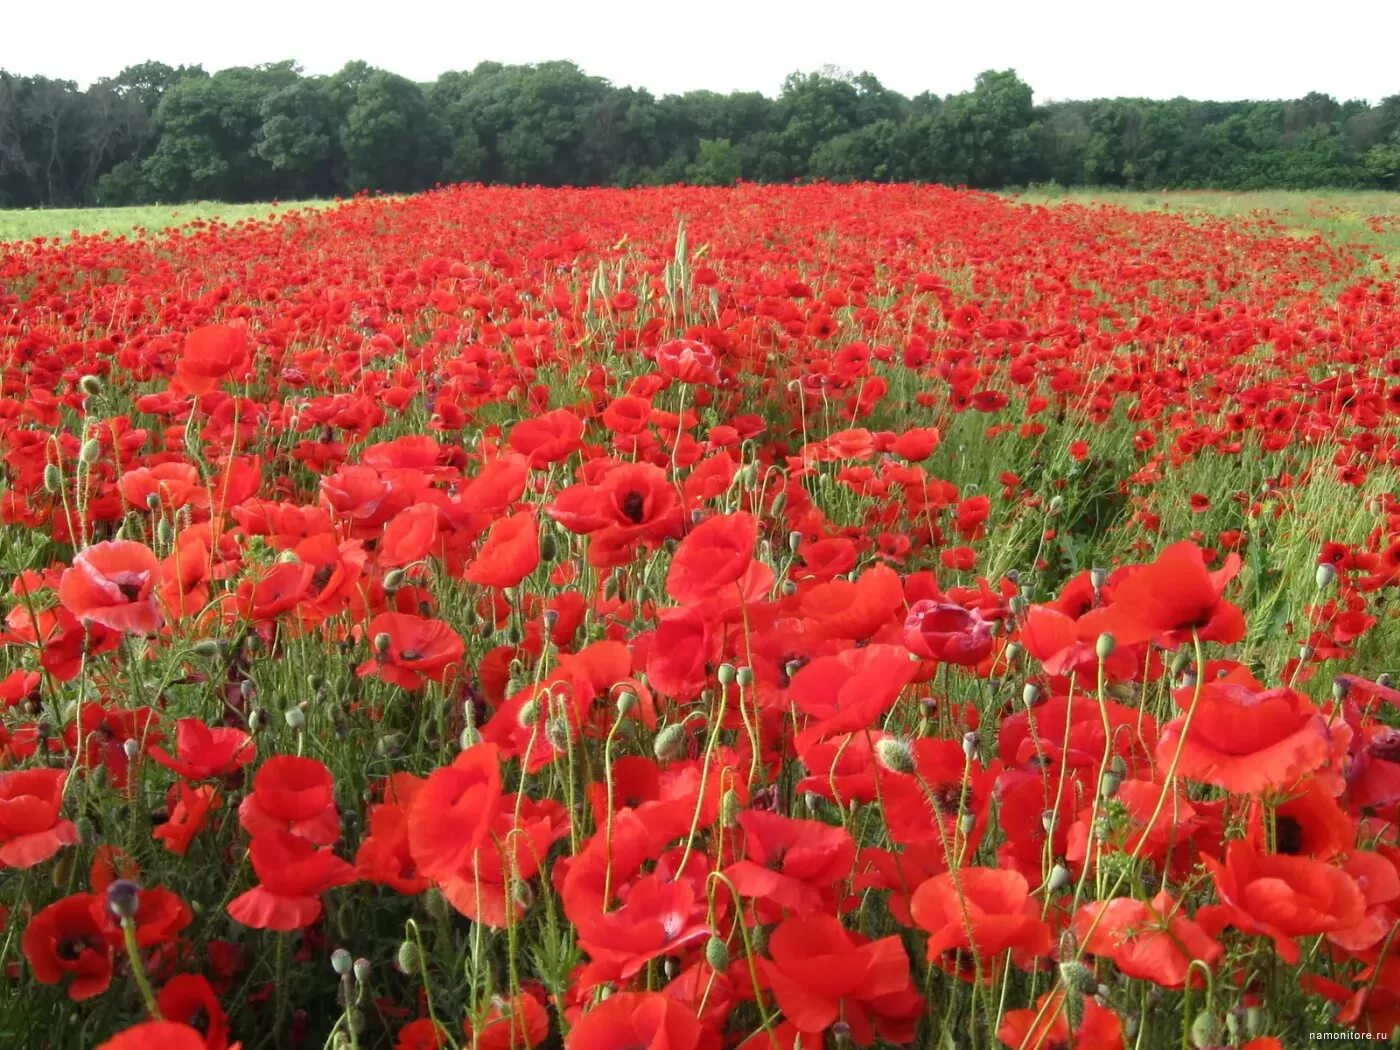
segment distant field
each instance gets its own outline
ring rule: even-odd
[[[23,240],[38,237],[67,237],[74,233],[89,234],[106,232],[117,235],[162,229],[198,221],[221,221],[231,223],[246,219],[260,219],[294,209],[327,207],[335,202],[319,200],[281,203],[228,204],[204,201],[173,205],[77,209],[40,209],[0,210],[0,240]]]
[[[1318,231],[1336,243],[1363,244],[1381,254],[1392,266],[1400,265],[1400,193],[1337,190],[1232,192],[1228,191],[1165,191],[1151,192],[1102,189],[1039,189],[1006,195],[1029,203],[1052,204],[1067,202],[1082,204],[1108,204],[1136,210],[1164,210],[1190,217],[1207,216],[1275,223],[1304,236]]]

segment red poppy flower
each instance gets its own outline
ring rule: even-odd
[[[718,1050],[720,1043],[715,1035],[702,1027],[695,1014],[670,996],[657,992],[623,992],[612,995],[585,1013],[571,1029],[564,1043],[567,1050],[680,1050]]]
[[[800,1030],[817,1036],[840,1019],[850,1026],[852,1040],[859,1046],[869,1046],[877,1036],[892,1043],[910,1042],[925,1004],[911,982],[908,957],[897,935],[871,941],[849,931],[835,918],[825,914],[785,921],[772,932],[768,947],[771,960],[760,960],[760,966],[785,1017]]]
[[[737,817],[743,830],[747,857],[727,867],[724,873],[741,896],[759,898],[770,905],[773,912],[787,910],[800,917],[811,914],[832,902],[832,888],[849,874],[855,855],[855,842],[846,830],[816,821],[795,819],[759,810],[746,810]]]
[[[402,567],[424,558],[433,548],[437,542],[439,533],[439,509],[431,504],[424,503],[411,506],[401,511],[387,523],[376,550],[379,563],[387,568]]]
[[[466,579],[479,585],[500,588],[514,587],[535,570],[540,560],[540,551],[538,525],[533,513],[519,513],[499,519],[492,525],[485,541],[466,573]]]
[[[1081,996],[1079,1008],[1075,1013],[1076,1021],[1072,1032],[1066,990],[1061,986],[1037,999],[1034,1007],[1007,1011],[997,1034],[999,1039],[1011,1050],[1095,1050],[1124,1050],[1124,1031],[1121,1019],[1109,1008],[1099,1005],[1095,998]]]
[[[1367,911],[1366,900],[1354,879],[1342,868],[1309,858],[1263,853],[1250,844],[1237,840],[1230,842],[1223,862],[1207,855],[1200,858],[1213,874],[1221,904],[1202,909],[1197,918],[1208,928],[1219,929],[1226,925],[1271,938],[1282,960],[1292,966],[1301,955],[1294,938],[1349,929],[1361,923]]]
[[[252,739],[244,730],[231,727],[210,727],[198,718],[182,718],[177,721],[176,744],[176,757],[172,758],[162,747],[151,747],[148,752],[153,759],[186,780],[196,781],[228,776],[245,766],[255,758],[256,749]]]
[[[711,385],[717,383],[720,377],[717,360],[712,349],[700,341],[691,339],[674,339],[658,344],[654,353],[658,367],[664,375],[685,383]]]
[[[979,612],[951,602],[930,600],[920,600],[911,607],[905,622],[904,641],[910,651],[924,658],[957,665],[974,665],[981,662],[991,651],[993,643],[991,622],[982,619]]]
[[[1082,638],[1094,638],[1109,632],[1121,646],[1153,640],[1171,649],[1190,642],[1194,631],[1203,640],[1229,645],[1242,639],[1246,630],[1243,615],[1237,607],[1220,597],[1241,566],[1238,554],[1230,554],[1221,570],[1207,571],[1200,547],[1188,540],[1170,546],[1150,565],[1135,567],[1113,581],[1112,602],[1108,607],[1088,613],[1079,621]]]
[[[689,533],[677,548],[669,569],[666,584],[667,593],[679,604],[692,604],[705,600],[739,580],[749,568],[758,534],[758,519],[744,512],[713,517],[703,522]]]
[[[153,829],[153,836],[162,841],[168,850],[182,856],[186,853],[192,840],[207,824],[210,814],[222,805],[222,799],[212,786],[207,785],[193,788],[182,782],[172,786],[167,796],[169,811],[168,819]]]
[[[1351,734],[1344,724],[1330,726],[1324,714],[1305,696],[1284,687],[1259,691],[1238,682],[1226,680],[1203,683],[1198,692],[1194,686],[1175,691],[1177,705],[1188,708],[1194,700],[1197,709],[1183,742],[1187,719],[1184,715],[1162,727],[1156,753],[1159,764],[1165,768],[1180,749],[1178,773],[1188,779],[1220,787],[1237,794],[1253,794],[1272,788],[1289,786],[1323,766],[1339,745],[1344,750]]]
[[[1086,905],[1073,917],[1072,930],[1084,951],[1112,959],[1119,970],[1131,977],[1147,980],[1169,989],[1182,988],[1190,975],[1192,962],[1199,961],[1212,968],[1225,951],[1202,926],[1188,917],[1181,905],[1161,891],[1150,902],[1121,898]],[[1203,981],[1198,972],[1192,983]]]
[[[1026,879],[1017,872],[975,867],[935,875],[916,890],[911,903],[913,921],[931,934],[927,946],[928,960],[970,980],[978,971],[983,981],[993,980],[999,957],[1010,951],[1015,962],[1023,968],[1051,950],[1051,928],[1040,917],[1040,907],[1030,896]]]
[[[186,337],[182,354],[176,368],[176,375],[182,387],[190,393],[200,395],[213,390],[223,378],[238,371],[245,365],[247,356],[247,330],[243,324],[233,325],[209,325],[191,331]]]
[[[410,850],[419,872],[429,879],[450,878],[467,869],[473,853],[481,847],[491,829],[502,802],[502,785],[499,750],[494,743],[481,743],[462,751],[450,765],[434,771],[413,797],[408,813],[408,829]]]
[[[0,868],[29,868],[49,859],[63,847],[78,843],[76,824],[59,818],[67,772],[61,769],[31,769],[0,774]]]
[[[109,985],[112,972],[112,949],[103,924],[97,917],[106,902],[100,895],[80,893],[62,899],[42,909],[31,918],[22,935],[22,949],[36,980],[44,984],[55,984],[67,977],[73,978],[68,987],[68,997],[76,1002],[101,994]]]
[[[421,688],[425,681],[441,682],[458,667],[465,651],[465,645],[459,634],[441,620],[398,612],[385,612],[375,617],[368,626],[366,635],[376,647],[375,655],[358,667],[357,674],[361,677],[372,675],[405,689],[414,690]],[[387,639],[387,644],[381,651],[382,639]]]
[[[60,603],[81,622],[99,624],[115,631],[149,634],[159,629],[162,621],[153,597],[160,573],[160,562],[146,545],[129,541],[114,540],[99,543],[84,549],[75,556],[71,567],[63,573],[58,590]]]
[[[98,1050],[150,1050],[155,1047],[165,1050],[221,1050],[221,1046],[209,1042],[199,1030],[187,1024],[168,1020],[159,1020],[140,1023],[126,1029],[99,1045]]]
[[[251,864],[261,884],[231,900],[227,910],[232,918],[250,928],[285,931],[305,928],[316,920],[322,912],[321,894],[332,888],[355,882],[354,868],[327,848],[318,848],[306,840],[280,830],[269,830],[254,837],[249,848]]]
[[[334,794],[334,781],[328,769],[318,760],[298,756],[278,755],[266,760],[254,777],[253,790],[239,806],[240,824],[254,837],[276,831],[285,831],[318,845],[330,845],[340,837],[340,821]]]
[[[582,420],[570,410],[561,408],[519,422],[512,428],[509,441],[511,448],[526,456],[530,467],[541,467],[564,459],[581,448],[585,426]]]
[[[463,1025],[464,1033],[477,1050],[529,1050],[549,1038],[550,1022],[548,1012],[535,995],[527,991],[505,1000],[497,1000],[482,1021],[479,1028],[475,1029],[468,1022]]]

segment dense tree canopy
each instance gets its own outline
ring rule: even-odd
[[[1212,102],[1123,98],[1034,104],[1032,89],[1011,70],[984,72],[970,91],[941,97],[925,93],[910,99],[886,88],[873,75],[828,69],[789,76],[779,94],[694,92],[658,98],[587,74],[568,61],[512,66],[488,62],[423,85],[357,61],[331,76],[305,76],[292,61],[216,72],[149,61],[82,89],[72,82],[0,72],[0,207],[305,198],[369,190],[409,191],[457,181],[551,185],[728,184],[737,181],[930,181],[990,188],[1048,182],[1145,188],[1305,188],[1326,186],[1400,188],[1400,94],[1373,105],[1315,93],[1290,101]]]

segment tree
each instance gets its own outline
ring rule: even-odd
[[[690,165],[687,173],[689,181],[695,185],[710,186],[732,185],[739,179],[742,169],[740,157],[728,139],[700,139],[697,160]]]

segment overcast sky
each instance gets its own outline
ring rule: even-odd
[[[330,73],[356,57],[420,81],[488,59],[514,63],[570,58],[590,73],[662,94],[696,89],[777,91],[787,73],[830,65],[874,73],[884,84],[910,96],[928,89],[940,95],[968,89],[981,69],[1013,67],[1035,90],[1037,100],[1126,96],[1228,99],[1297,97],[1311,90],[1374,101],[1400,91],[1400,0],[1160,0],[952,0],[804,0],[423,0],[207,3],[196,0],[71,0],[53,7],[30,0],[0,0],[0,67],[11,72],[54,76],[86,83],[148,58],[217,69],[293,58],[310,74]]]

